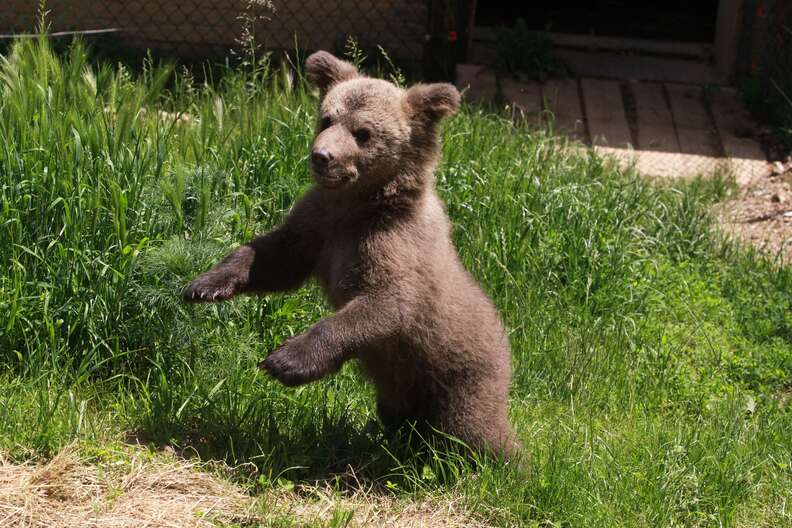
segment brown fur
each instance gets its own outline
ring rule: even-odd
[[[507,399],[511,372],[509,344],[495,306],[462,265],[451,242],[449,218],[434,188],[434,172],[439,156],[438,122],[459,107],[459,92],[448,84],[417,85],[405,91],[386,81],[360,76],[353,67],[323,51],[307,58],[306,74],[323,94],[312,154],[312,171],[317,185],[298,201],[280,227],[237,249],[218,265],[194,280],[184,291],[186,301],[226,300],[237,294],[280,291],[296,288],[312,275],[317,278],[336,312],[276,349],[259,365],[284,384],[294,386],[317,380],[338,370],[348,359],[358,359],[378,389],[378,413],[387,424],[416,419],[459,437],[475,448],[509,456],[519,447],[507,417]]]

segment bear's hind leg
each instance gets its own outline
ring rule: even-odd
[[[440,429],[445,432],[460,439],[472,449],[479,452],[507,459],[514,457],[520,452],[521,446],[507,416],[506,402],[478,400],[471,405],[470,395],[457,405],[449,405],[439,418]]]
[[[377,413],[380,420],[385,428],[391,430],[395,430],[409,423],[418,423],[420,418],[417,414],[414,405],[407,404],[404,402],[396,402],[388,401],[380,395],[377,400]]]

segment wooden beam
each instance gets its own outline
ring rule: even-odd
[[[593,145],[626,148],[633,144],[624,108],[619,82],[585,78],[581,82],[585,106],[586,118]]]
[[[736,67],[738,42],[743,0],[720,0],[719,3],[716,23],[715,46],[715,57],[716,67],[723,83],[730,83],[734,80]]]
[[[613,51],[675,56],[702,59],[712,58],[714,51],[713,44],[708,43],[632,38],[549,32],[531,32],[538,36],[547,38],[558,47],[578,49],[589,51]],[[473,36],[476,41],[487,42],[494,42],[496,38],[496,32],[495,28],[483,26],[474,28]]]
[[[638,148],[642,150],[657,151],[676,153],[680,152],[680,147],[674,127],[672,113],[666,102],[662,84],[658,83],[633,83],[632,86],[636,101],[638,132]]]
[[[707,156],[721,156],[723,152],[715,127],[705,106],[703,93],[701,87],[668,83],[666,87],[681,149],[683,153]]]
[[[551,119],[555,131],[577,140],[586,141],[585,123],[580,103],[580,98],[576,79],[550,79],[542,87],[543,102],[545,110],[550,113],[547,117]]]

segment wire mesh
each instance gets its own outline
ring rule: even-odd
[[[375,49],[378,44],[397,60],[417,63],[421,61],[425,45],[430,2],[424,0],[148,0],[49,0],[44,8],[50,33],[60,34],[72,32],[110,35],[117,44],[125,48],[151,49],[161,53],[186,57],[201,57],[226,54],[230,50],[256,46],[272,50],[302,49],[307,50],[323,49],[340,52],[349,36],[355,37],[362,49]],[[32,0],[6,0],[0,4],[0,33],[6,39],[35,32],[42,5]]]
[[[751,0],[747,3],[750,9],[746,14],[746,28],[742,46],[748,51],[748,60],[744,61],[743,71],[747,73],[746,92],[771,122],[778,126],[785,143],[792,145],[792,2],[781,0]]]
[[[766,69],[765,73],[768,93],[771,106],[776,110],[778,121],[783,128],[787,143],[792,146],[792,2],[775,0],[772,11],[768,13],[769,18],[768,39],[765,55],[766,59]]]

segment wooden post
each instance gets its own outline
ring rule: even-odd
[[[456,26],[456,12],[453,6],[454,0],[429,0],[428,17],[424,48],[424,78],[429,81],[454,81],[457,50],[459,42],[459,30]]]
[[[716,27],[715,45],[716,68],[722,81],[729,83],[734,81],[736,69],[738,41],[742,18],[742,9],[744,0],[720,0],[718,8]]]

